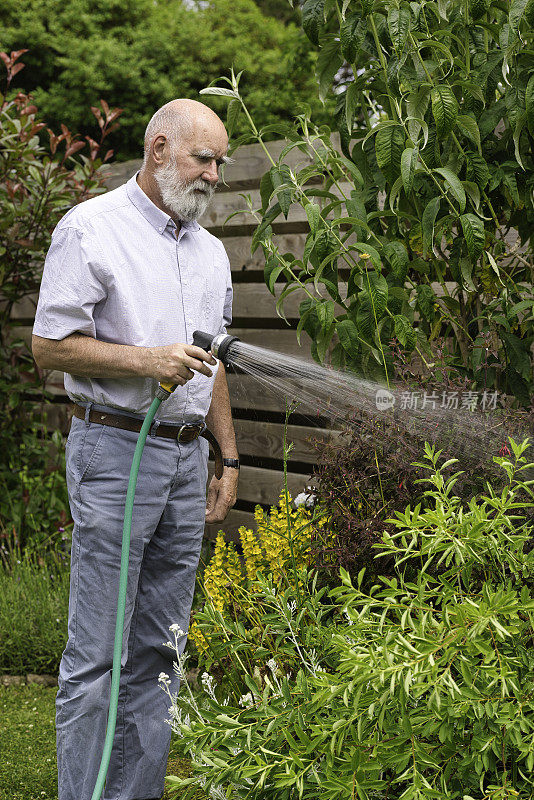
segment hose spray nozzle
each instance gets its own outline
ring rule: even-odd
[[[193,333],[193,345],[210,352],[217,358],[227,367],[230,365],[226,357],[229,346],[235,341],[240,341],[238,337],[233,336],[226,334],[220,334],[214,335],[198,330]],[[156,397],[163,401],[169,397],[177,387],[177,384],[165,383],[160,383],[156,392]]]
[[[226,367],[230,366],[227,356],[228,350],[231,344],[235,341],[240,341],[238,337],[232,336],[228,334],[220,334],[214,335],[201,331],[196,330],[193,335],[193,344],[212,353],[214,357],[218,358]]]

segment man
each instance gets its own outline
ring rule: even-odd
[[[223,245],[195,222],[208,206],[218,180],[218,168],[227,158],[228,139],[223,123],[208,107],[196,101],[180,99],[164,105],[152,118],[145,133],[145,156],[141,171],[120,188],[75,206],[58,222],[46,260],[32,339],[34,357],[40,367],[65,371],[65,387],[76,407],[67,444],[67,481],[74,525],[72,548],[68,642],[61,661],[56,710],[59,786],[59,800],[90,800],[96,779],[106,730],[126,488],[140,421],[152,402],[159,380],[179,386],[161,406],[146,442],[137,485],[133,522],[117,726],[104,797],[108,800],[144,800],[162,796],[170,739],[166,696],[157,685],[160,672],[173,673],[168,628],[174,623],[187,631],[204,522],[222,522],[235,502],[239,465],[224,367],[211,354],[191,344],[194,329],[223,333],[231,320],[232,289],[229,263]],[[208,441],[198,435],[205,422],[218,441],[227,464],[220,479],[212,478],[206,499]]]

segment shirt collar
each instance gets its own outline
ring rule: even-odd
[[[155,229],[158,233],[162,234],[168,225],[175,229],[176,225],[171,217],[155,205],[141,188],[137,182],[137,177],[140,172],[136,172],[126,183],[126,191],[131,202]],[[181,220],[181,227],[192,232],[200,230],[200,224],[193,220]]]

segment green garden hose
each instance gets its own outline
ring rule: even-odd
[[[105,784],[113,744],[117,715],[124,623],[126,600],[130,544],[135,491],[141,459],[148,433],[155,415],[163,399],[171,394],[166,387],[159,386],[158,392],[147,413],[140,431],[135,450],[131,467],[126,498],[123,529],[117,613],[114,643],[111,689],[107,727],[102,758],[95,786],[91,800],[100,800]]]

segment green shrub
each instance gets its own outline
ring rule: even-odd
[[[204,675],[205,698],[201,701],[186,690],[172,701],[172,724],[183,752],[192,758],[194,774],[191,779],[169,781],[186,798],[200,784],[222,796],[292,800],[296,798],[382,800],[526,800],[533,795],[534,739],[534,551],[531,546],[532,527],[523,518],[524,509],[533,505],[534,492],[521,478],[528,466],[522,454],[528,445],[511,443],[512,456],[497,459],[507,478],[504,490],[475,497],[463,511],[454,492],[457,474],[445,479],[439,453],[427,445],[420,469],[427,473],[427,509],[407,507],[392,520],[396,532],[384,534],[379,551],[395,558],[395,575],[368,582],[363,569],[354,580],[342,569],[341,584],[326,595],[308,578],[307,596],[299,600],[293,587],[279,593],[265,577],[255,597],[259,616],[265,616],[270,636],[242,637],[238,622],[225,620],[226,637],[237,657],[257,664],[252,674],[243,668],[239,686],[229,685],[222,675],[218,686],[212,676]],[[527,492],[529,500],[521,502],[518,494]],[[222,625],[222,617],[213,614],[213,622]]]
[[[70,518],[64,474],[62,436],[57,432],[50,436],[46,411],[48,374],[36,367],[26,337],[20,335],[19,326],[21,322],[27,326],[32,316],[32,301],[39,287],[42,267],[54,227],[67,210],[78,203],[105,190],[99,168],[113,155],[111,149],[102,157],[106,137],[114,128],[121,109],[110,109],[103,101],[102,110],[93,108],[100,127],[99,142],[89,138],[85,142],[63,126],[60,135],[47,128],[46,145],[40,142],[39,135],[45,126],[31,97],[12,88],[12,81],[25,65],[19,59],[27,51],[21,50],[8,55],[0,53],[6,72],[0,97],[0,472],[0,534],[16,537],[21,547],[55,540]]]
[[[297,288],[305,297],[300,306],[299,336],[303,329],[311,338],[313,358],[323,363],[332,344],[331,363],[389,382],[395,376],[391,344],[394,338],[406,352],[430,360],[431,346],[438,336],[447,340],[450,358],[474,388],[494,388],[513,396],[526,407],[534,390],[531,347],[534,340],[532,278],[534,90],[533,5],[525,0],[465,2],[446,0],[411,3],[394,0],[306,0],[303,6],[303,27],[312,42],[320,46],[317,68],[320,96],[328,98],[337,69],[344,64],[348,77],[344,87],[336,86],[337,108],[335,120],[323,126],[309,114],[298,114],[293,124],[277,128],[288,144],[261,181],[261,205],[250,203],[258,221],[252,247],[262,246],[266,256],[265,279],[272,292],[276,280],[286,283],[276,305],[282,315],[285,298]],[[281,253],[272,226],[300,206],[305,210],[310,229],[303,252]],[[227,88],[204,88],[203,93],[223,92],[244,106],[237,79],[233,72]],[[288,154],[300,156],[300,165],[291,169]],[[331,131],[338,131],[341,149],[334,147]],[[250,118],[249,125],[255,139],[263,139]]]
[[[20,554],[15,552],[8,559],[0,560],[0,673],[10,674],[43,673],[55,674],[58,670],[62,652],[65,647],[68,615],[69,571],[65,557],[49,555],[45,558]]]
[[[311,48],[300,27],[263,14],[252,0],[214,0],[186,3],[181,0],[74,0],[66,5],[52,0],[0,0],[1,31],[0,48],[6,50],[29,46],[32,50],[24,57],[29,67],[16,83],[27,92],[31,91],[47,124],[57,128],[61,123],[94,136],[94,119],[89,110],[102,97],[124,109],[120,132],[111,136],[111,145],[122,160],[140,157],[146,125],[157,108],[175,97],[198,98],[198,91],[233,64],[237,70],[246,69],[247,76],[243,91],[260,124],[265,125],[289,118],[298,102],[311,102],[320,119],[327,120],[333,111],[333,100],[325,110],[316,95],[313,73],[318,49]],[[237,129],[242,133],[246,130],[246,122],[240,118]],[[286,3],[286,16],[292,12]]]

